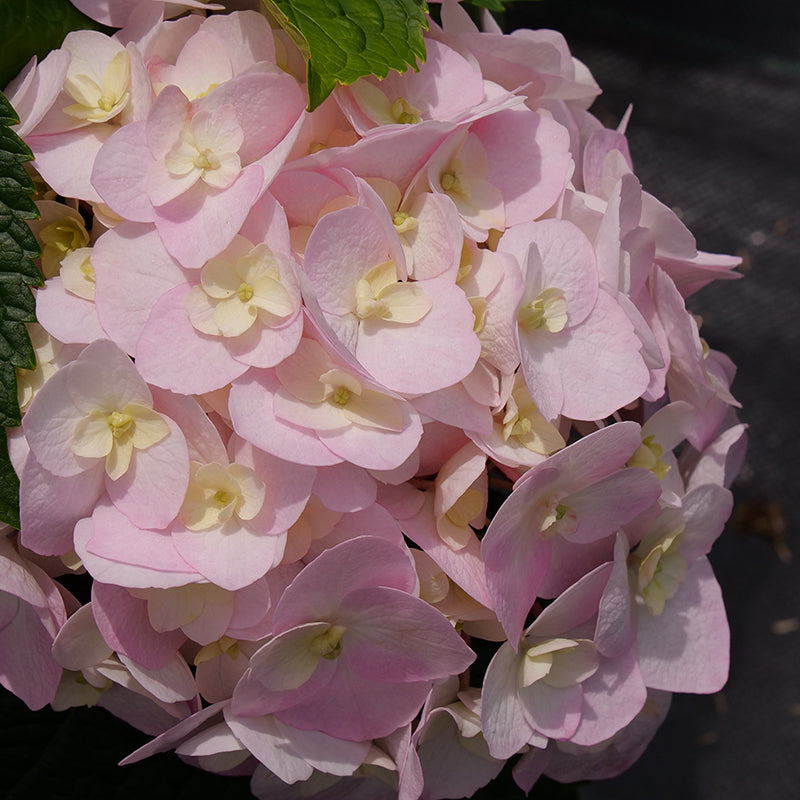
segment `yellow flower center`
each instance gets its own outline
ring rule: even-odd
[[[544,328],[553,334],[563,330],[567,322],[567,315],[566,300],[562,291],[556,288],[549,288],[544,290],[532,301],[519,309],[518,316],[519,324],[528,331],[532,331]]]
[[[313,654],[331,661],[336,658],[341,654],[342,648],[342,638],[347,629],[343,626],[337,625],[332,625],[329,629],[315,637],[309,644],[309,648]]]
[[[107,418],[108,424],[114,439],[121,437],[128,432],[133,424],[133,416],[123,412],[113,411]]]
[[[346,405],[350,398],[351,394],[347,388],[343,387],[338,387],[332,394],[332,401],[338,405],[342,406]]]

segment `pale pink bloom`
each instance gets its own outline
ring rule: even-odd
[[[101,146],[118,127],[146,111],[150,101],[149,85],[141,54],[133,45],[127,48],[117,41],[96,31],[74,31],[66,36],[62,49],[53,52],[38,66],[33,62],[14,84],[13,98],[19,102],[22,123],[19,129],[35,156],[37,169],[47,183],[62,196],[100,202],[100,196],[91,184],[90,177],[95,158]]]
[[[341,145],[320,149],[291,163],[291,169],[311,169],[344,168],[365,179],[379,178],[397,184],[402,194],[408,189],[414,179],[426,165],[432,153],[454,131],[455,123],[430,122],[424,125],[402,126],[386,126],[378,129],[368,137],[351,144],[346,141]],[[386,152],[392,152],[392,158],[386,158]]]
[[[643,399],[653,401],[663,396],[665,389],[665,378],[669,357],[659,325],[654,322],[650,299],[645,285],[652,267],[656,245],[652,231],[640,224],[643,195],[638,181],[632,173],[622,176],[611,193],[594,240],[601,288],[609,292],[627,315],[641,344],[641,356],[650,373],[649,385],[642,393]]]
[[[601,91],[585,66],[571,55],[562,34],[552,30],[515,30],[509,35],[503,35],[498,26],[488,27],[480,32],[459,3],[449,0],[444,0],[442,7],[442,29],[433,28],[433,36],[477,62],[485,79],[500,84],[509,91],[522,90],[531,108],[537,107],[545,97],[577,102],[582,107],[587,107]]]
[[[122,27],[128,22],[132,9],[136,9],[136,4],[128,0],[71,0],[72,4],[88,16],[105,25],[116,27]],[[206,3],[202,0],[171,0],[167,2],[160,0],[140,0],[140,4],[145,5],[149,2],[165,10],[169,9],[172,15],[183,13],[187,8],[218,11],[223,9],[224,5]]]
[[[632,720],[645,702],[646,689],[636,661],[636,648],[631,640],[624,649],[611,655],[605,654],[594,636],[600,601],[613,567],[606,564],[587,574],[550,604],[525,631],[516,648],[509,642],[501,646],[487,669],[483,688],[482,727],[491,752],[497,758],[507,758],[531,742],[537,745],[542,736],[587,745],[595,744],[613,735]]]
[[[65,671],[53,705],[58,710],[81,705],[104,707],[138,728],[152,734],[174,725],[176,720],[189,715],[197,703],[197,691],[192,674],[183,658],[177,654],[157,669],[144,667],[124,655],[117,655],[103,639],[92,612],[92,604],[88,603],[70,616],[53,644],[53,656]]]
[[[504,375],[511,375],[519,365],[519,353],[514,343],[518,308],[524,289],[524,285],[516,259],[508,253],[496,252],[480,248],[466,240],[462,251],[457,282],[468,298],[472,306],[475,319],[474,328],[481,344],[481,358]]]
[[[649,373],[640,354],[641,343],[627,315],[612,296],[598,286],[594,252],[584,234],[573,224],[563,220],[545,220],[510,229],[501,240],[500,249],[516,256],[523,269],[525,288],[518,313],[518,334],[522,367],[532,398],[543,415],[552,421],[559,414],[577,419],[601,419],[638,398],[649,382]],[[584,391],[586,385],[592,385],[592,392]]]
[[[139,525],[165,525],[177,514],[188,482],[188,457],[184,438],[175,422],[153,410],[152,394],[128,357],[109,340],[99,340],[86,347],[75,361],[57,372],[39,391],[25,416],[23,428],[31,448],[30,462],[53,476],[51,502],[74,491],[89,505],[98,499],[103,487],[117,507]],[[22,514],[26,514],[27,483],[24,472],[21,493]],[[31,475],[33,487],[42,482]],[[73,506],[80,498],[67,501]]]
[[[579,577],[610,557],[614,532],[654,504],[662,492],[658,480],[652,472],[639,468],[626,468],[625,464],[641,444],[639,425],[631,422],[620,422],[589,435],[551,456],[539,466],[532,468],[515,485],[514,490],[495,515],[482,541],[487,582],[493,606],[512,644],[518,641],[526,617],[537,596],[554,597]]]
[[[504,762],[491,756],[481,730],[481,697],[479,689],[471,688],[459,692],[457,681],[453,677],[434,688],[424,710],[422,717],[413,737],[424,777],[424,797],[437,800],[457,795],[469,797],[499,774]]]
[[[115,119],[115,124],[130,119],[133,111],[130,107],[133,74],[143,67],[142,57],[135,48],[129,50],[118,41],[98,31],[80,30],[70,32],[65,38],[61,49],[52,53],[39,66],[33,64],[12,83],[12,96],[20,103],[21,135],[39,137],[62,134],[77,128],[102,124]],[[48,147],[43,141],[40,146]]]
[[[625,771],[641,756],[665,718],[670,705],[672,694],[650,689],[647,694],[647,700],[638,715],[620,731],[605,741],[593,746],[581,746],[573,743],[550,740],[544,749],[533,747],[524,754],[514,767],[513,773],[516,784],[525,792],[529,792],[540,776],[545,774],[557,781],[564,783],[588,780],[601,780],[613,777]]]
[[[510,390],[501,408],[494,414],[491,434],[486,434],[470,431],[469,436],[494,461],[512,468],[526,468],[541,464],[546,458],[565,446],[566,442],[558,428],[541,414],[533,400],[521,371],[505,382]]]
[[[40,268],[45,279],[58,275],[62,259],[74,251],[90,245],[90,236],[86,229],[84,220],[77,208],[51,200],[40,200],[35,203],[41,217],[28,223],[41,247],[41,257]]]
[[[376,503],[360,511],[349,512],[342,515],[333,526],[324,538],[315,538],[310,544],[304,560],[307,563],[317,557],[326,550],[360,536],[369,536],[379,538],[399,548],[405,548],[402,531],[398,522],[392,514],[380,504]]]
[[[250,716],[237,716],[229,704],[224,710],[225,721],[229,729],[239,742],[274,774],[289,785],[310,778],[315,770],[335,776],[350,776],[363,763],[372,745],[371,741],[350,741],[325,734],[316,730],[305,730],[285,724],[276,715]]]
[[[639,664],[647,687],[672,691],[708,693],[720,690],[728,677],[729,630],[719,587],[706,556],[729,516],[732,504],[730,492],[714,483],[696,487],[683,498],[681,507],[666,507],[629,556],[626,546],[617,546],[614,559],[621,563],[626,558],[630,596],[620,587],[608,592],[607,604],[616,621],[608,627],[618,630],[631,625],[636,637]],[[683,643],[680,649],[673,647],[676,641]],[[627,604],[620,604],[619,599],[627,599]]]
[[[736,369],[731,361],[721,354],[711,355],[701,338],[697,321],[687,310],[682,296],[669,276],[656,266],[650,280],[650,292],[660,321],[663,326],[669,345],[670,358],[667,385],[670,397],[673,401],[684,400],[693,405],[699,412],[695,429],[687,433],[687,438],[698,449],[702,450],[716,437],[720,425],[730,406],[736,407],[740,405],[730,393],[729,387]]]
[[[17,387],[17,399],[20,409],[24,413],[41,387],[56,371],[76,358],[83,347],[76,345],[63,345],[61,341],[54,338],[38,323],[25,323],[36,358],[36,368],[32,370],[16,369]],[[10,451],[12,462],[21,471],[23,458],[18,464],[14,459],[14,453]],[[18,437],[24,442],[21,429]],[[8,429],[7,432],[10,436],[15,429]],[[27,456],[27,443],[25,452]]]
[[[695,456],[688,452],[682,462],[682,467],[686,475],[686,489],[690,490],[705,483],[713,483],[729,488],[741,468],[746,452],[748,439],[746,431],[748,426],[743,424],[733,424],[722,432],[709,446]]]
[[[490,641],[502,642],[507,639],[492,609],[485,604],[490,602],[485,587],[485,580],[477,558],[471,565],[464,549],[454,556],[452,551],[440,550],[435,542],[425,545],[427,550],[411,549],[420,583],[420,597],[438,610],[467,635]],[[418,535],[418,531],[409,527],[412,532],[409,538],[425,541]],[[443,566],[433,559],[428,550],[434,553]],[[484,598],[483,602],[476,599],[473,594]]]
[[[136,343],[135,352],[140,371],[149,382],[178,392],[199,394],[219,389],[245,373],[249,367],[270,368],[293,353],[301,337],[303,325],[299,284],[290,257],[274,252],[266,242],[254,243],[242,236],[236,236],[227,248],[201,268],[199,284],[195,275],[184,275],[179,283],[159,297],[152,307]],[[162,347],[165,339],[173,343],[169,352]],[[159,275],[151,286],[164,283]]]
[[[271,712],[284,723],[355,741],[385,736],[409,722],[421,708],[434,680],[463,671],[475,657],[444,617],[413,595],[418,580],[407,552],[374,537],[359,537],[323,552],[303,570],[283,594],[273,619],[275,637],[253,656],[250,667],[234,692],[232,709],[240,716],[257,716]]]
[[[327,773],[314,770],[311,777],[301,783],[288,785],[260,763],[256,768],[249,787],[253,795],[261,800],[295,800],[298,791],[302,791],[304,797],[310,800],[398,800],[407,796],[398,793],[397,781],[399,769],[396,751],[388,743],[395,735],[376,740],[368,752],[364,762],[352,776],[334,777]],[[417,800],[419,793],[408,795],[408,800]]]
[[[438,535],[452,550],[460,550],[474,537],[474,529],[480,530],[485,526],[488,495],[488,479],[485,456],[471,441],[458,451],[441,466],[434,483],[434,511]]]
[[[5,93],[15,109],[20,120],[16,130],[21,137],[27,137],[42,120],[53,105],[62,88],[71,59],[70,53],[62,48],[51,52],[39,63],[35,55],[6,88]]]
[[[229,439],[227,451],[212,423],[192,399],[161,391],[157,396],[160,408],[165,409],[183,425],[191,458],[188,488],[177,516],[164,528],[146,530],[118,517],[113,508],[95,508],[91,538],[86,545],[92,554],[115,564],[86,564],[93,574],[115,568],[115,583],[137,587],[183,585],[203,578],[229,591],[235,591],[251,584],[282,560],[287,529],[295,523],[308,499],[315,472],[313,468],[282,461],[257,450],[234,435]],[[135,540],[138,546],[132,549],[128,543]]]
[[[336,100],[335,96],[331,95],[311,114],[306,117],[300,132],[288,158],[289,162],[323,151],[329,148],[341,148],[345,149],[355,144],[360,138],[344,114]],[[275,36],[279,37],[283,31],[278,31]],[[305,72],[304,60],[302,73]]]
[[[480,70],[452,49],[433,40],[426,42],[426,59],[417,72],[410,70],[402,74],[392,71],[383,81],[373,77],[362,78],[350,85],[338,88],[336,94],[337,100],[359,134],[364,135],[377,126],[419,124],[427,120],[458,121],[474,113],[474,109],[484,101],[484,86]]]
[[[461,531],[463,546],[454,548],[443,539],[437,527],[433,493],[425,492],[425,501],[417,513],[401,521],[401,526],[405,535],[421,548],[439,567],[443,572],[445,577],[453,582],[471,598],[486,608],[493,608],[492,598],[487,587],[484,565],[481,556],[480,542],[472,529],[467,527],[467,532]],[[449,590],[449,583],[443,582],[431,596],[443,601]]]
[[[65,344],[86,344],[108,337],[98,318],[94,303],[95,295],[95,275],[91,260],[91,248],[81,247],[66,255],[61,261],[59,274],[49,279],[36,293],[37,320],[56,339]]]
[[[170,528],[172,539],[182,557],[212,582],[229,590],[238,590],[254,582],[283,560],[287,530],[296,522],[308,500],[315,472],[312,468],[280,460],[254,448],[234,435],[229,444],[231,464],[221,460],[209,463],[192,462],[190,482],[178,519]]]
[[[417,394],[436,390],[456,383],[470,372],[479,354],[479,343],[473,331],[474,316],[465,296],[451,280],[439,278],[411,282],[403,279],[403,266],[391,258],[397,242],[388,237],[378,216],[366,207],[352,207],[329,213],[319,221],[309,237],[304,264],[314,301],[340,342],[353,353],[363,367],[379,382],[393,391]],[[418,357],[423,351],[427,353],[425,360]]]
[[[129,354],[135,355],[137,343],[154,305],[167,291],[187,282],[184,271],[165,249],[154,226],[150,224],[139,224],[125,221],[100,236],[92,250],[92,264],[95,274],[95,304],[101,324],[115,343]],[[137,269],[130,269],[130,263],[137,263]],[[183,359],[176,359],[176,367]]]
[[[407,192],[403,198],[396,184],[377,178],[369,181],[370,185],[380,196],[391,216],[394,229],[400,240],[405,257],[407,276],[416,280],[438,277],[457,279],[462,248],[463,236],[456,208],[450,199],[442,194],[427,192]]]
[[[335,356],[314,339],[303,338],[295,352],[272,370],[252,371],[233,382],[229,406],[234,427],[241,436],[263,450],[286,460],[317,466],[326,466],[346,461],[370,469],[393,469],[404,463],[417,447],[422,430],[421,421],[408,402],[388,392],[345,360]]]
[[[40,568],[20,554],[9,537],[0,532],[0,684],[18,696],[32,710],[40,709],[53,700],[61,677],[61,668],[51,655],[53,639],[66,620],[64,603],[57,584]]]
[[[183,265],[195,269],[225,248],[237,233],[251,208],[281,166],[298,131],[304,104],[303,93],[294,79],[274,68],[238,75],[192,103],[177,87],[168,86],[159,93],[146,119],[123,127],[110,141],[99,156],[92,177],[105,202],[118,214],[135,222],[154,222],[168,251]]]
[[[275,65],[275,48],[271,29],[265,16],[255,11],[244,11],[235,13],[196,18],[201,23],[196,25],[163,25],[147,44],[144,50],[151,82],[157,94],[167,85],[175,85],[191,100],[198,99],[234,76],[252,70],[258,65]]]
[[[224,636],[218,640],[202,647],[194,657],[195,675],[198,690],[206,703],[214,703],[227,700],[231,697],[236,684],[248,666],[250,658],[260,645],[259,641],[250,641]]]
[[[460,214],[465,234],[475,241],[485,241],[490,229],[500,229],[536,219],[556,203],[564,189],[570,162],[567,131],[550,118],[523,107],[499,110],[454,133],[441,145],[431,158],[426,169],[428,183],[432,191],[445,193],[453,200]]]

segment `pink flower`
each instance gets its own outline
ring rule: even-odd
[[[233,711],[247,717],[273,712],[284,723],[355,741],[385,736],[415,717],[435,680],[464,670],[475,657],[443,616],[413,595],[417,576],[407,555],[395,546],[373,537],[359,537],[325,551],[303,570],[283,594],[273,618],[274,638],[252,657],[250,667],[234,691]]]
[[[573,581],[568,576],[587,571],[609,558],[615,531],[653,505],[662,491],[653,472],[639,468],[625,468],[625,464],[641,444],[639,426],[631,422],[620,422],[584,437],[527,472],[515,485],[514,490],[493,518],[482,542],[488,588],[498,617],[512,643],[516,643],[524,626],[525,618],[538,595],[546,589],[546,596],[556,596]]]
[[[19,697],[33,710],[41,708],[53,700],[63,671],[50,654],[53,640],[66,619],[66,613],[63,600],[55,583],[44,571],[23,557],[16,549],[6,534],[0,534],[0,683]]]
[[[105,490],[118,508],[140,525],[163,526],[174,518],[181,504],[189,478],[188,457],[184,437],[173,421],[154,410],[151,392],[127,356],[109,340],[97,340],[82,351],[76,360],[57,372],[38,392],[24,420],[23,428],[31,449],[21,488],[21,512],[24,518],[36,508],[27,506],[27,497],[35,498],[33,487],[41,483],[41,471],[51,475],[49,503],[57,503],[62,496],[70,507],[86,505],[91,508]]]

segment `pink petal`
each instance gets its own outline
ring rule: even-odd
[[[301,572],[284,592],[275,611],[274,630],[276,634],[309,621],[328,620],[335,614],[345,596],[356,589],[378,586],[383,586],[409,592],[417,587],[417,578],[411,558],[400,547],[373,536],[360,536],[324,551]]]
[[[169,534],[136,528],[112,506],[103,503],[96,508],[92,518],[80,520],[75,526],[75,548],[90,574],[98,581],[139,588],[169,588],[183,585],[200,580],[201,576],[182,559],[176,550]]]
[[[147,194],[147,182],[148,168],[155,162],[145,140],[145,121],[130,123],[116,130],[97,154],[91,176],[92,184],[98,194],[98,200],[102,199],[112,210],[127,220],[144,223],[153,221],[153,210]]]
[[[719,691],[728,679],[730,633],[719,586],[707,559],[702,557],[689,566],[686,578],[676,594],[668,600],[661,615],[653,616],[644,607],[639,613],[637,642],[641,671],[646,685],[653,688],[679,692],[708,693]]]
[[[120,511],[135,525],[146,528],[163,528],[176,516],[182,504],[189,481],[189,463],[188,452],[183,434],[173,421],[164,417],[171,431],[165,438],[143,450],[135,450],[128,471],[115,481],[107,477],[105,483],[109,498]]]
[[[73,550],[73,528],[78,520],[91,515],[96,503],[103,494],[105,473],[103,464],[99,463],[91,469],[69,477],[58,477],[44,470],[33,455],[29,455],[22,474],[20,492],[21,537],[24,545],[35,552],[44,555],[63,555]]]
[[[165,293],[155,304],[136,345],[137,368],[147,381],[157,386],[183,394],[201,394],[221,388],[245,373],[249,367],[232,356],[222,337],[208,336],[199,332],[192,326],[185,308],[185,299],[191,287],[185,282]],[[164,346],[165,341],[170,343],[169,347]]]
[[[512,492],[493,519],[482,541],[482,552],[485,564],[487,584],[493,607],[512,645],[516,647],[524,626],[525,619],[537,596],[548,569],[551,549],[550,543],[530,528],[529,517],[532,496],[552,485],[558,478],[557,471],[542,467],[526,482],[527,490]]]
[[[53,638],[41,623],[35,610],[25,603],[20,602],[16,613],[11,622],[0,628],[0,683],[16,695],[32,710],[41,709],[53,700],[62,674],[61,667],[55,662],[51,653]],[[4,603],[4,595],[0,592],[0,604]]]
[[[222,190],[211,190],[200,180],[189,190],[176,199],[154,209],[153,216],[158,231],[167,250],[182,266],[194,269],[202,267],[205,262],[222,251],[232,240],[241,227],[250,209],[262,191],[263,173],[262,168],[255,164],[245,168],[231,186]]]
[[[96,277],[96,307],[101,323],[115,342],[129,354],[136,353],[136,343],[156,301],[170,289],[185,282],[184,272],[166,251],[154,226],[123,222],[101,236],[93,248],[91,257]],[[131,263],[136,263],[136,269],[129,268]]]
[[[179,630],[162,633],[156,632],[150,624],[147,614],[147,603],[132,596],[125,589],[95,581],[92,590],[92,608],[95,619],[104,639],[111,648],[120,654],[128,657],[146,669],[157,670],[165,666],[173,657],[178,649],[185,640],[184,634]]]
[[[439,612],[423,601],[396,589],[379,587],[358,589],[349,593],[343,600],[338,619],[348,628],[343,641],[342,656],[355,673],[364,677],[388,683],[434,680],[463,672],[476,656],[455,631],[449,621]]]

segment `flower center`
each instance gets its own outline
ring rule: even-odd
[[[117,439],[129,432],[133,424],[133,416],[123,412],[113,411],[107,418],[108,424],[113,438]]]
[[[214,170],[220,167],[221,162],[218,156],[209,148],[204,148],[201,152],[200,150],[193,159],[194,166],[203,170]]]
[[[552,333],[560,332],[567,325],[567,306],[563,291],[557,288],[549,288],[544,290],[532,301],[519,309],[518,316],[519,324],[528,331],[532,331],[544,328]]]
[[[634,555],[631,564],[637,588],[644,603],[652,615],[656,616],[662,613],[667,600],[673,597],[685,579],[687,568],[687,561],[678,548],[686,525],[681,524],[676,528],[664,534],[641,560]]]
[[[309,644],[309,648],[311,652],[320,657],[329,660],[335,659],[342,653],[342,639],[346,630],[345,626],[336,625],[332,625],[329,629],[315,637]]]
[[[634,453],[625,465],[628,467],[637,467],[647,469],[651,471],[657,476],[659,480],[662,480],[670,470],[670,466],[665,463],[662,458],[664,453],[663,447],[656,442],[653,435],[644,438],[642,444]]]
[[[399,98],[392,103],[391,109],[392,115],[396,122],[402,124],[415,124],[421,121],[420,111],[409,104],[405,98]]]
[[[340,406],[346,405],[350,398],[351,394],[349,390],[345,387],[337,387],[334,391],[331,397],[333,402]]]

